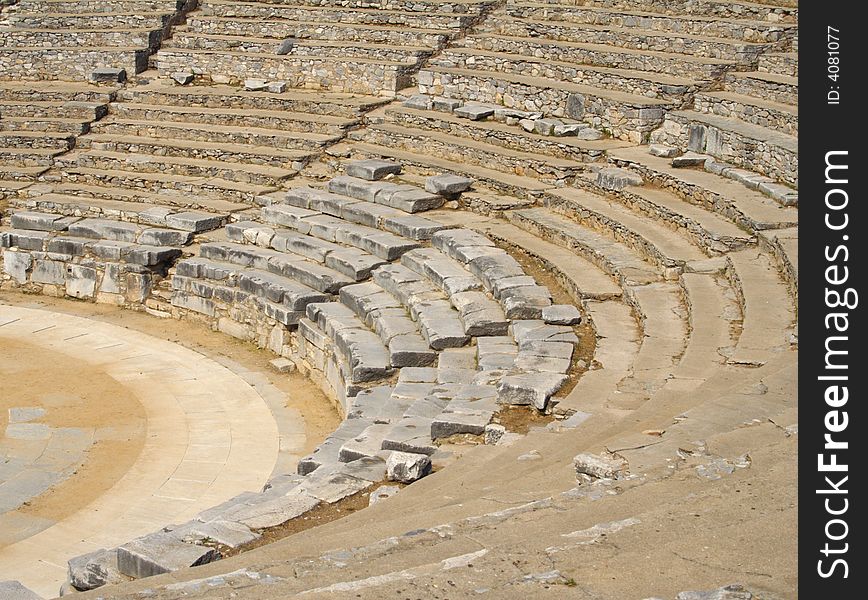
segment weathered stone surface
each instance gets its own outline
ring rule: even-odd
[[[429,473],[431,468],[431,460],[428,455],[397,451],[393,451],[388,456],[386,462],[387,476],[389,480],[405,483],[410,483],[423,477]]]
[[[128,542],[117,549],[118,568],[121,573],[136,578],[141,578],[170,572],[183,568],[205,564],[209,563],[220,558],[219,552],[215,549],[193,544],[187,544],[168,534],[162,533],[156,533]]]
[[[191,72],[176,72],[171,74],[171,78],[179,85],[187,85],[191,83],[194,79],[194,74]]]
[[[96,289],[97,275],[97,271],[92,268],[79,265],[69,265],[66,280],[66,294],[75,298],[92,298]]]
[[[452,435],[461,434],[481,435],[485,433],[485,428],[490,422],[494,411],[483,407],[475,408],[474,403],[452,401],[433,421],[431,425],[431,433],[432,439],[446,438]]]
[[[505,288],[500,294],[500,299],[507,319],[537,319],[542,317],[542,311],[551,305],[551,292],[546,288],[535,284],[528,286],[520,286]]]
[[[419,367],[424,367],[431,364],[437,360],[437,352],[428,346],[428,344],[418,333],[397,335],[389,340],[388,347],[391,365],[396,368]]]
[[[287,83],[284,81],[272,81],[274,82],[269,82],[266,88],[267,91],[274,94],[280,94],[284,93],[287,89]]]
[[[218,520],[206,523],[195,521],[174,531],[186,543],[199,544],[208,540],[213,540],[220,544],[231,548],[235,548],[259,538],[260,535],[252,531],[246,526],[238,522],[222,521]]]
[[[672,158],[672,167],[686,167],[703,166],[709,157],[706,155],[693,152],[687,152],[682,155]]]
[[[400,163],[392,161],[376,159],[367,159],[365,160],[353,161],[345,165],[345,171],[346,175],[370,181],[377,181],[382,179],[388,175],[397,175],[401,173],[402,168]]]
[[[384,439],[382,447],[385,450],[393,450],[421,454],[432,455],[437,449],[430,438],[430,426],[433,419],[421,417],[407,417],[395,424]]]
[[[495,107],[478,104],[465,104],[462,106],[456,107],[453,112],[456,116],[473,120],[482,120],[494,115]]]
[[[371,481],[340,472],[336,472],[320,478],[310,479],[299,486],[298,492],[310,495],[319,500],[328,504],[332,504],[347,497],[360,492],[371,485]]]
[[[602,139],[604,136],[602,132],[596,129],[590,127],[581,129],[576,133],[576,137],[580,140],[587,141],[593,141]]]
[[[27,273],[31,270],[32,256],[30,253],[22,252],[3,251],[3,264],[4,272],[10,276],[18,283],[22,285],[27,284]]]
[[[573,460],[578,479],[617,479],[626,474],[627,468],[627,461],[623,458],[608,454],[602,454],[596,455],[588,453],[582,453],[575,456]]]
[[[193,232],[198,233],[215,229],[221,226],[225,218],[221,215],[192,211],[185,211],[167,215],[165,218],[165,224],[169,227],[188,232]]]
[[[570,305],[552,305],[543,308],[541,317],[547,324],[566,325],[577,325],[581,323],[581,315],[577,307]]]
[[[296,38],[292,37],[288,37],[281,41],[275,52],[278,55],[285,55],[290,53],[295,46],[297,42]]]
[[[448,112],[452,112],[463,104],[460,99],[448,98],[441,96],[435,96],[432,100],[432,106],[433,110]]]
[[[248,91],[262,91],[267,89],[268,82],[266,80],[262,79],[249,78],[244,80],[244,89]]]
[[[552,131],[552,135],[559,137],[575,136],[580,132],[588,128],[587,124],[579,124],[571,123],[567,124],[561,123],[555,125]]]
[[[429,110],[432,108],[433,104],[431,97],[425,94],[416,94],[402,102],[403,107],[419,110]]]
[[[643,184],[643,179],[637,174],[625,169],[617,168],[606,168],[598,171],[596,182],[601,188],[619,191],[629,186],[638,186]]]
[[[68,560],[68,581],[77,590],[84,591],[111,584],[119,583],[125,581],[118,568],[118,561],[117,550],[107,550],[103,549]]]
[[[106,67],[107,68],[97,68],[90,73],[89,79],[94,82],[99,83],[105,82],[110,83],[124,83],[128,77],[125,69],[122,69]]]
[[[11,218],[12,227],[26,230],[47,231],[65,231],[71,223],[78,221],[79,219],[75,217],[66,217],[61,215],[27,211],[18,211],[13,214]]]
[[[657,156],[667,158],[671,158],[677,155],[679,152],[678,148],[670,146],[666,146],[657,144],[651,144],[649,147],[649,153],[654,156]]]
[[[401,488],[399,486],[386,485],[379,487],[379,488],[370,494],[369,501],[369,506],[370,506],[378,502],[392,497],[399,492]]]
[[[534,121],[534,128],[535,132],[541,135],[549,136],[554,134],[554,131],[557,126],[561,126],[565,123],[557,119],[544,118]]]
[[[367,428],[357,436],[345,442],[340,449],[339,458],[340,461],[346,463],[362,458],[375,456],[381,451],[382,441],[385,436],[391,429],[391,424],[379,424],[375,423]]]
[[[732,584],[714,590],[704,591],[687,591],[679,593],[676,597],[676,600],[752,600],[755,596],[743,586],[739,584]]]
[[[431,193],[439,194],[449,196],[453,196],[468,190],[473,185],[474,181],[469,178],[461,176],[448,174],[442,174],[429,177],[426,179],[425,190]]]
[[[553,373],[522,373],[505,376],[497,387],[498,397],[498,402],[502,404],[515,405],[532,405],[540,410],[546,410],[549,398],[560,389],[567,379],[565,375]]]
[[[244,525],[252,529],[258,529],[276,526],[301,515],[309,511],[319,503],[318,499],[309,494],[292,492],[288,495],[284,495],[247,505],[241,506],[234,510],[226,511],[221,520],[230,520]]]
[[[4,600],[42,600],[42,597],[20,583],[20,582],[12,580],[8,580],[6,581],[0,581],[0,597]]]
[[[585,114],[585,97],[581,94],[575,93],[570,95],[567,97],[566,108],[566,115],[571,118],[581,120]]]
[[[485,426],[484,435],[484,441],[486,445],[495,445],[503,437],[506,432],[506,428],[502,425],[498,424],[489,424]]]

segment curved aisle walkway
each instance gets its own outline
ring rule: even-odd
[[[279,453],[278,428],[265,400],[239,376],[210,359],[181,346],[117,326],[60,313],[0,305],[0,342],[16,339],[69,355],[100,369],[124,386],[143,406],[147,415],[147,434],[144,448],[131,469],[105,494],[71,516],[28,538],[0,549],[0,579],[16,579],[45,597],[54,597],[66,577],[66,559],[83,553],[116,545],[169,524],[184,522],[199,512],[245,491],[258,491],[271,474]]]

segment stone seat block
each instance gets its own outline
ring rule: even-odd
[[[345,442],[361,434],[373,421],[363,417],[345,419],[311,454],[299,461],[297,471],[299,475],[308,475],[324,465],[336,466],[341,448]],[[365,394],[362,391],[359,395]]]
[[[382,442],[386,434],[391,430],[392,426],[387,423],[375,423],[367,428],[357,436],[345,442],[341,447],[338,459],[342,462],[347,462],[354,461],[360,458],[375,456],[382,451]]]
[[[450,258],[442,252],[434,248],[422,248],[403,254],[401,264],[409,268],[420,275],[427,277],[448,295],[469,290],[477,290],[482,288],[482,282],[461,264]]]
[[[318,499],[308,494],[293,491],[286,495],[270,498],[257,502],[239,506],[232,510],[227,510],[223,516],[225,520],[238,523],[248,528],[257,529],[277,526],[301,515],[316,507],[319,503]]]
[[[182,255],[182,250],[178,248],[107,240],[96,240],[56,234],[52,232],[24,230],[10,230],[0,233],[0,247],[50,253],[70,257],[86,257],[91,256],[105,261],[116,262],[123,262],[144,267],[155,267],[168,264]]]
[[[468,229],[459,228],[457,229],[450,229],[438,232],[432,236],[432,246],[440,250],[453,258],[457,258],[455,254],[458,248],[468,246],[472,246],[495,247],[494,242],[484,235],[475,231]]]
[[[349,176],[364,179],[370,181],[375,181],[380,180],[389,175],[396,175],[400,174],[402,169],[401,164],[393,161],[374,159],[366,159],[351,162],[344,165],[345,173]]]
[[[361,419],[374,424],[385,424],[397,422],[403,417],[406,406],[400,403],[391,401],[392,386],[380,386],[360,391],[353,399],[351,404],[347,411],[347,420]]]
[[[181,246],[186,245],[192,240],[192,234],[187,231],[143,226],[131,223],[115,221],[104,219],[88,219],[79,220],[70,224],[67,230],[69,234],[78,237],[113,240],[128,242],[136,242],[149,245],[162,246]]]
[[[200,233],[216,229],[223,225],[226,219],[226,215],[218,215],[196,211],[184,211],[168,214],[165,218],[165,223],[168,227],[179,230],[195,233]]]
[[[17,211],[11,215],[11,226],[17,229],[40,231],[66,231],[71,224],[79,220],[77,217],[65,217],[61,215],[43,213],[26,211]]]
[[[456,293],[450,296],[450,300],[458,312],[464,324],[465,333],[470,336],[501,336],[507,333],[509,325],[509,321],[498,302],[489,297],[485,293],[478,291],[465,291]]]
[[[500,293],[500,300],[506,315],[510,319],[541,319],[544,311],[552,305],[552,297],[550,291],[545,287],[534,284],[532,285],[511,287],[504,290]]]
[[[511,332],[517,343],[520,349],[535,346],[537,342],[562,342],[572,344],[578,343],[578,338],[571,327],[560,325],[550,325],[541,320],[519,320],[513,322],[511,326]]]
[[[272,273],[249,269],[239,271],[237,280],[239,289],[278,304],[284,304],[292,311],[304,311],[309,304],[326,301],[328,297],[321,294],[308,287],[290,279]]]
[[[330,192],[347,196],[368,202],[372,202],[400,210],[407,213],[414,213],[439,208],[445,201],[443,197],[437,194],[433,194],[415,186],[379,181],[370,181],[345,175],[336,177],[329,181],[328,188]]]
[[[414,309],[421,327],[422,334],[431,347],[437,350],[465,346],[471,338],[465,331],[464,325],[461,321],[457,312],[447,300],[430,300],[420,302]]]
[[[134,540],[123,545],[118,548],[118,567],[121,573],[136,578],[142,578],[171,572],[181,569],[206,564],[219,559],[220,555],[216,549],[194,544],[187,544],[168,534],[162,533],[156,533]]]
[[[422,454],[430,456],[435,453],[437,449],[432,440],[430,434],[432,419],[421,417],[407,417],[394,424],[383,440],[382,445],[383,450],[392,450]]]
[[[497,388],[499,403],[510,405],[531,405],[541,411],[547,408],[550,397],[560,389],[567,379],[566,375],[561,375],[548,372],[535,372],[531,373],[524,373],[510,374],[503,377]]]

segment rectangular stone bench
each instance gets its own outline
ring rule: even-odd
[[[350,278],[332,269],[305,259],[301,256],[258,247],[231,243],[205,243],[200,248],[200,255],[205,258],[242,266],[250,267],[278,274],[295,280],[322,293],[335,294],[343,286],[354,282]]]
[[[271,248],[280,252],[289,252],[316,261],[349,277],[356,281],[367,279],[374,268],[387,262],[363,251],[294,231],[296,230],[274,227],[255,222],[241,221],[226,226],[227,237],[232,241],[240,243],[248,243]]]

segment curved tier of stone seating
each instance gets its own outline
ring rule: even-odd
[[[25,192],[38,202],[37,194],[47,193],[103,199],[111,201],[156,203],[219,211],[235,211],[237,203],[252,203],[257,196],[275,190],[277,183],[292,176],[325,147],[336,142],[358,122],[361,114],[382,102],[374,98],[333,94],[314,95],[290,91],[273,92],[241,90],[227,86],[182,87],[151,79],[147,84],[118,90],[85,135],[78,136],[75,149],[53,161],[60,177],[52,178],[53,188]]]
[[[573,307],[552,305],[550,292],[525,274],[519,263],[485,236],[469,229],[447,228],[432,220],[395,209],[389,195],[373,195],[373,202],[311,188],[297,188],[262,197],[261,222],[245,221],[229,224],[224,232],[230,241],[201,243],[198,256],[179,261],[172,278],[173,304],[184,313],[205,314],[220,329],[290,356],[299,368],[335,396],[347,420],[298,466],[298,474],[279,475],[260,494],[244,494],[185,523],[69,562],[72,582],[82,589],[97,586],[120,576],[143,577],[216,560],[221,556],[206,540],[231,548],[260,537],[260,531],[367,489],[384,479],[411,482],[450,457],[440,444],[457,435],[481,436],[503,404],[531,405],[542,411],[571,371],[579,312]],[[363,257],[366,236],[397,236],[385,229],[386,224],[414,225],[417,237],[367,270],[348,277],[323,266],[329,256],[348,249]],[[382,181],[383,176],[399,174],[400,164],[364,161],[345,165],[348,174],[331,180],[329,189],[365,190],[364,182],[407,198],[410,185]],[[355,237],[338,235],[327,241],[299,223],[326,218],[335,231],[359,231]],[[304,210],[289,229],[271,224],[280,209]],[[74,575],[94,568],[103,564],[105,574],[84,582]],[[341,219],[337,214],[354,215],[372,226]]]
[[[116,82],[147,69],[148,59],[173,25],[183,19],[184,12],[194,3],[189,0],[113,0],[109,2],[72,2],[65,0],[22,0],[15,6],[4,13],[0,28],[0,79],[61,80],[73,81],[96,80],[103,76]]]
[[[219,226],[223,219],[210,214],[190,212],[160,212],[151,215],[151,219],[144,224],[108,219],[65,216],[62,211],[54,213],[23,211],[13,211],[8,226],[1,229],[4,273],[15,286],[43,293],[127,306],[143,305],[193,238],[194,233]]]
[[[268,80],[285,82],[289,87],[321,89],[389,96],[408,85],[410,74],[446,41],[474,22],[490,3],[486,0],[453,2],[445,5],[432,2],[366,2],[350,5],[299,0],[295,2],[227,2],[223,0],[207,0],[159,51],[156,60],[157,68],[165,75],[182,72],[215,82],[242,83],[251,73]]]
[[[581,426],[582,436],[602,445],[612,430],[640,473],[661,448],[713,435],[724,422],[733,429],[764,410],[725,379],[744,381],[765,393],[766,364],[778,370],[792,347],[797,276],[796,192],[795,166],[797,9],[782,2],[619,0],[506,2],[462,37],[489,7],[487,1],[440,4],[399,0],[295,0],[238,3],[205,1],[159,56],[159,79],[122,89],[105,117],[59,162],[58,176],[18,192],[12,207],[54,213],[45,226],[65,227],[67,217],[109,216],[124,223],[107,230],[82,224],[74,232],[136,238],[196,204],[233,222],[198,237],[198,255],[160,265],[172,278],[161,282],[145,303],[163,316],[188,317],[283,356],[332,396],[346,420],[292,473],[276,476],[262,493],[242,495],[187,522],[114,548],[70,561],[70,581],[82,590],[126,577],[142,577],[217,560],[224,549],[258,539],[266,529],[379,485],[384,480],[408,482],[452,461],[452,444],[504,434],[492,421],[504,405],[527,405],[565,419],[544,428],[553,433]],[[419,94],[383,108],[376,98],[286,91],[281,86],[367,86],[365,94],[393,93],[404,80],[395,73],[435,52],[417,77]],[[21,252],[43,253],[63,233],[3,232],[4,243],[37,246],[3,253],[6,276],[31,285]],[[597,336],[592,364],[575,366],[576,325],[582,317]],[[540,285],[516,258],[535,260],[563,289]],[[494,450],[485,467],[512,475],[516,464]],[[446,176],[450,183],[428,187],[426,177],[444,172],[473,178]],[[570,391],[553,396],[578,370],[582,374]],[[42,220],[20,212],[12,227]],[[74,579],[103,569],[103,580]],[[210,82],[247,83],[244,91]],[[283,74],[303,64],[298,80]],[[340,71],[351,56],[355,71]],[[303,182],[281,190],[297,174]],[[304,74],[310,64],[326,74]]]
[[[91,123],[105,114],[108,104],[116,92],[114,88],[72,83],[61,84],[9,82],[0,82],[0,170],[0,198],[22,189],[49,169],[54,158],[68,151],[74,144],[75,137],[88,131]]]

